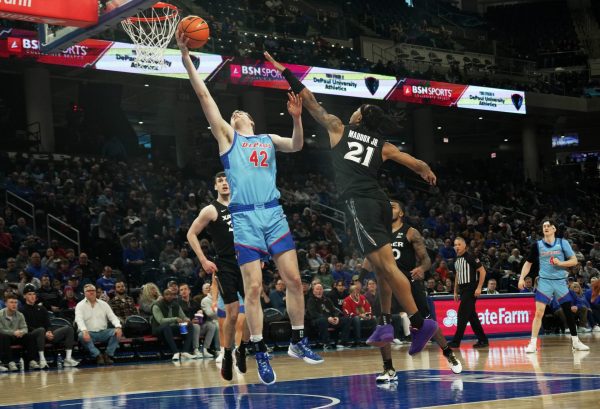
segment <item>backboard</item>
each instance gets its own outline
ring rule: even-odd
[[[118,24],[120,21],[154,5],[159,0],[98,0],[99,12],[98,24],[93,26],[84,28],[59,26],[44,24],[39,24],[38,29],[41,52],[48,53],[66,49],[85,39],[96,35]]]

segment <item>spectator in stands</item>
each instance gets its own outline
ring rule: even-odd
[[[23,217],[18,217],[16,224],[10,227],[10,231],[12,238],[15,243],[20,244],[27,239],[33,236],[33,232],[31,228],[27,224],[27,220]]]
[[[594,276],[591,281],[591,288],[585,292],[585,297],[589,304],[590,308],[591,321],[593,324],[592,332],[600,332],[600,279]]]
[[[191,320],[193,328],[193,354],[195,358],[206,357],[211,358],[215,356],[207,351],[207,347],[209,349],[217,333],[218,327],[217,322],[209,318],[207,319],[200,319],[195,316],[201,312],[204,317],[204,312],[202,309],[202,305],[198,303],[190,297],[190,289],[188,284],[184,283],[179,285],[179,297],[178,301],[185,315]],[[204,338],[204,345],[202,353],[200,350],[200,338]]]
[[[600,277],[600,271],[596,268],[593,265],[592,261],[587,261],[584,268],[583,269],[583,274],[586,281],[588,281],[593,277]],[[8,270],[7,272],[7,277],[8,275]]]
[[[22,292],[26,284],[31,284],[35,286],[38,290],[41,286],[41,284],[40,280],[34,277],[29,273],[22,270],[19,274],[20,280],[18,284],[18,291],[19,295],[22,295]]]
[[[18,253],[15,258],[16,262],[16,267],[20,270],[24,269],[28,266],[30,261],[29,254],[29,250],[27,246],[21,245],[19,248]]]
[[[588,327],[589,317],[588,319],[588,314],[591,308],[590,304],[586,298],[583,290],[581,286],[578,282],[572,282],[569,287],[571,295],[572,301],[572,306],[571,308],[575,316],[577,324],[577,333],[583,333],[590,332],[593,330]]]
[[[324,289],[329,290],[333,287],[334,281],[335,281],[330,271],[330,269],[329,264],[325,263],[320,266],[319,267],[317,275],[315,277],[319,278],[320,281],[323,286]]]
[[[574,252],[578,263],[583,264],[585,261],[585,257],[583,253],[580,250],[577,244],[576,243],[572,243],[574,244],[571,244],[573,252]]]
[[[176,301],[176,296],[169,287],[163,291],[163,297],[154,303],[152,307],[152,316],[151,321],[153,334],[163,340],[168,346],[173,354],[172,360],[189,359],[196,358],[190,353],[193,339],[193,328],[190,320],[184,313],[180,306]],[[180,353],[173,336],[181,334],[184,340],[182,351]],[[187,330],[187,334],[182,334],[180,328],[183,323]]]
[[[147,283],[142,286],[142,290],[141,295],[139,299],[139,306],[140,314],[146,318],[150,318],[152,315],[152,307],[155,302],[159,299],[160,295],[160,291],[157,285],[153,283]]]
[[[19,279],[19,274],[20,270],[17,266],[16,260],[14,257],[10,257],[7,259],[6,266],[7,266],[5,270],[6,273],[5,278],[9,283],[18,283]]]
[[[40,254],[37,252],[33,252],[30,257],[29,263],[24,270],[32,275],[36,278],[41,279],[44,274],[48,274],[48,269],[42,265]]]
[[[6,230],[6,224],[4,219],[0,217],[0,265],[3,265],[5,260],[14,255],[12,235]]]
[[[441,248],[439,252],[446,262],[448,262],[453,261],[456,257],[456,252],[454,248],[450,239],[446,239],[444,242],[444,247]]]
[[[80,300],[82,299],[77,297],[72,287],[68,285],[64,287],[64,295],[61,301],[60,310],[59,315],[73,322],[75,317],[75,309]]]
[[[86,252],[81,252],[76,262],[71,269],[74,273],[77,268],[81,269],[81,275],[80,280],[82,284],[94,284],[98,278],[98,272],[94,265],[90,261]]]
[[[17,297],[13,294],[7,294],[5,300],[6,307],[0,310],[0,371],[7,370],[2,364],[3,362],[8,364],[8,370],[17,372],[18,368],[14,360],[11,345],[19,344],[26,347],[29,339],[26,337],[28,330],[25,318],[22,313],[18,311],[18,304]]]
[[[600,263],[600,242],[594,242],[593,244],[593,248],[590,250],[589,257],[596,263]]]
[[[47,341],[53,344],[64,343],[66,354],[64,362],[64,366],[69,367],[75,367],[80,363],[72,358],[72,353],[74,342],[74,330],[72,326],[63,326],[51,331],[49,315],[47,309],[40,304],[36,304],[37,297],[35,288],[31,285],[27,285],[24,290],[25,303],[21,311],[25,318],[28,328],[28,337],[32,339],[32,344],[28,351],[29,369],[43,369],[48,368],[44,350]],[[34,356],[37,350],[38,357]]]
[[[175,260],[179,257],[179,252],[174,248],[174,244],[172,240],[168,240],[166,243],[164,248],[161,252],[159,256],[159,261],[161,266],[171,266]]]
[[[315,246],[311,246],[307,255],[307,259],[309,267],[311,271],[311,272],[315,273],[317,272],[319,268],[324,262],[320,255],[317,252],[317,250]]]
[[[179,253],[179,256],[175,259],[171,265],[171,270],[176,273],[180,276],[184,278],[189,278],[193,277],[195,268],[194,262],[188,255],[188,251],[186,247],[182,247]]]
[[[342,345],[348,344],[351,324],[350,318],[342,314],[331,300],[323,295],[323,288],[321,284],[316,284],[313,289],[313,296],[309,298],[306,309],[307,317],[311,326],[317,329],[319,333],[319,342],[328,347],[330,343],[329,328],[333,328],[337,330],[341,330],[341,339]]]
[[[348,287],[351,285],[352,281],[353,274],[345,269],[343,263],[339,262],[338,261],[335,265],[334,269],[332,272],[333,279],[336,281],[343,280],[346,287]]]
[[[115,290],[115,296],[109,301],[109,305],[122,324],[124,324],[127,318],[130,316],[139,314],[138,309],[133,298],[127,295],[127,289],[126,284],[123,280],[119,280],[115,282],[114,292]]]
[[[285,284],[282,279],[278,279],[273,290],[270,291],[268,298],[270,299],[270,303],[271,307],[276,309],[281,312],[284,317],[286,313],[286,291]]]
[[[429,295],[433,295],[435,292],[436,282],[434,278],[429,278],[426,282],[426,290],[428,294]]]
[[[97,288],[101,288],[104,292],[108,294],[115,290],[116,280],[112,276],[113,271],[111,266],[106,265],[103,269],[102,276],[96,282]]]
[[[488,280],[487,287],[484,291],[485,294],[493,295],[500,294],[496,289],[497,285],[497,281],[493,278]]]
[[[523,293],[534,292],[533,283],[533,281],[531,277],[526,277],[524,281],[525,283],[525,285],[523,289],[518,292]]]
[[[377,290],[377,283],[375,279],[369,279],[367,282],[367,290],[364,295],[367,300],[371,306],[371,311],[373,316],[377,318],[377,317],[381,316],[381,305],[379,297],[379,294]]]
[[[100,288],[96,288],[97,299],[101,300],[107,303],[109,302],[110,298],[107,293]]]
[[[114,361],[114,354],[119,345],[119,340],[122,335],[121,323],[108,304],[101,300],[97,299],[95,286],[87,283],[84,287],[84,292],[85,298],[77,304],[75,311],[75,321],[79,330],[78,338],[96,361],[99,366],[104,364],[111,365]],[[95,345],[95,342],[107,342],[106,352],[102,354]],[[108,328],[108,322],[112,323],[115,328]]]
[[[440,280],[444,281],[449,277],[450,273],[447,263],[445,260],[441,260],[438,267],[435,270],[436,274],[437,272]]]
[[[302,291],[305,302],[305,306],[307,304],[306,303],[310,297],[311,293],[311,284],[312,280],[310,275],[305,273],[301,277],[301,278]]]
[[[67,281],[67,285],[71,287],[74,293],[74,297],[79,301],[80,301],[84,298],[83,289],[83,283],[82,285],[78,276],[70,276]]]
[[[47,310],[52,311],[54,314],[60,310],[62,295],[59,291],[52,287],[51,284],[50,277],[46,274],[41,277],[41,286],[38,290],[38,294],[37,295],[39,300]]]
[[[336,280],[335,285],[329,293],[328,296],[331,300],[335,307],[341,311],[342,311],[343,307],[344,298],[348,297],[349,293],[346,288],[344,280]]]
[[[129,283],[137,283],[141,277],[142,267],[145,263],[145,255],[143,250],[140,246],[140,243],[137,237],[131,236],[128,241],[129,242],[128,246],[123,248],[123,267]],[[127,239],[122,239],[122,243],[127,242]]]
[[[222,298],[218,297],[218,292],[213,283],[213,285],[206,283],[202,289],[206,294],[201,303],[205,321],[212,321],[218,325],[219,319],[218,310],[225,311],[225,306],[223,303],[219,309],[218,303],[222,302]],[[219,331],[217,331],[213,339],[213,345],[211,345],[205,340],[203,347],[202,355],[205,357],[216,356],[219,363],[219,358],[223,356],[224,351],[217,357],[219,351],[221,350]],[[236,324],[236,334],[239,330],[241,340],[242,325],[245,325],[245,316],[243,306],[243,299],[239,296],[240,307]],[[215,302],[214,295],[215,293],[219,299]],[[219,324],[218,329],[222,328]]]
[[[371,306],[364,295],[361,294],[361,288],[357,279],[355,284],[350,287],[350,295],[343,300],[343,311],[347,317],[351,319],[352,327],[354,331],[354,340],[356,346],[361,343],[361,331],[363,327],[374,329],[377,324],[376,320],[372,316]]]

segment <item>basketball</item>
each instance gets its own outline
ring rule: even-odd
[[[195,49],[203,47],[208,40],[210,33],[209,26],[203,18],[191,15],[182,19],[178,25],[177,31],[184,34],[189,39],[187,47]]]

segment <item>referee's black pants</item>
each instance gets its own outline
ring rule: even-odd
[[[460,299],[461,299],[457,315],[457,329],[452,341],[459,344],[463,338],[467,323],[469,322],[473,331],[480,342],[487,343],[488,341],[487,337],[484,332],[475,307],[477,298],[475,296],[476,284],[469,284],[465,285],[460,285],[459,288]]]

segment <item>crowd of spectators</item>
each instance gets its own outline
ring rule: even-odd
[[[133,160],[128,163],[91,159],[50,162],[13,158],[5,160],[3,188],[35,204],[36,232],[32,227],[32,220],[19,214],[10,206],[3,207],[0,217],[0,279],[4,300],[13,295],[23,296],[26,288],[34,288],[39,302],[53,315],[75,320],[78,303],[84,300],[85,286],[93,286],[97,298],[109,305],[122,325],[131,314],[149,318],[157,316],[156,302],[166,299],[164,289],[172,301],[179,294],[187,305],[186,313],[173,312],[165,307],[160,312],[170,317],[165,323],[159,315],[152,332],[165,340],[175,354],[206,355],[196,340],[179,351],[171,341],[174,321],[189,322],[191,333],[195,309],[189,306],[190,298],[207,296],[206,286],[212,281],[186,246],[186,231],[199,210],[215,198],[209,185],[210,175],[187,175],[165,164]],[[600,242],[596,242],[598,202],[589,195],[566,195],[563,186],[574,180],[583,180],[581,175],[563,173],[563,179],[554,176],[554,191],[529,182],[522,183],[519,164],[475,164],[469,165],[450,164],[438,167],[439,182],[436,188],[425,188],[400,173],[382,173],[381,184],[390,194],[401,197],[406,205],[406,221],[421,231],[433,264],[426,276],[426,290],[431,295],[452,293],[454,274],[453,238],[462,235],[488,272],[490,292],[516,292],[517,277],[532,244],[541,235],[540,224],[543,217],[553,217],[560,227],[561,233],[572,245],[580,264],[569,270],[569,280],[577,284],[584,295],[599,274],[600,262]],[[308,318],[315,332],[314,337],[327,346],[330,326],[340,331],[340,346],[350,346],[361,342],[377,314],[376,284],[373,273],[366,271],[348,230],[310,209],[311,202],[335,207],[339,204],[335,186],[327,174],[316,170],[311,173],[288,173],[279,183],[292,234],[297,244]],[[264,270],[263,308],[275,308],[285,318],[284,285],[273,265],[267,264]],[[47,242],[42,233],[46,214],[51,214],[79,230],[81,251],[76,252],[77,244],[55,239]],[[202,236],[201,245],[206,254],[214,255],[210,238]],[[330,300],[324,309],[313,304],[313,297],[326,297]],[[112,355],[102,355],[98,363],[112,362]],[[582,317],[581,328],[592,328],[596,321],[584,322]],[[206,305],[206,315],[212,314],[211,305]],[[195,328],[196,334],[202,329],[204,337],[209,329]],[[218,351],[218,339],[211,339]],[[534,288],[534,278],[526,288]]]

